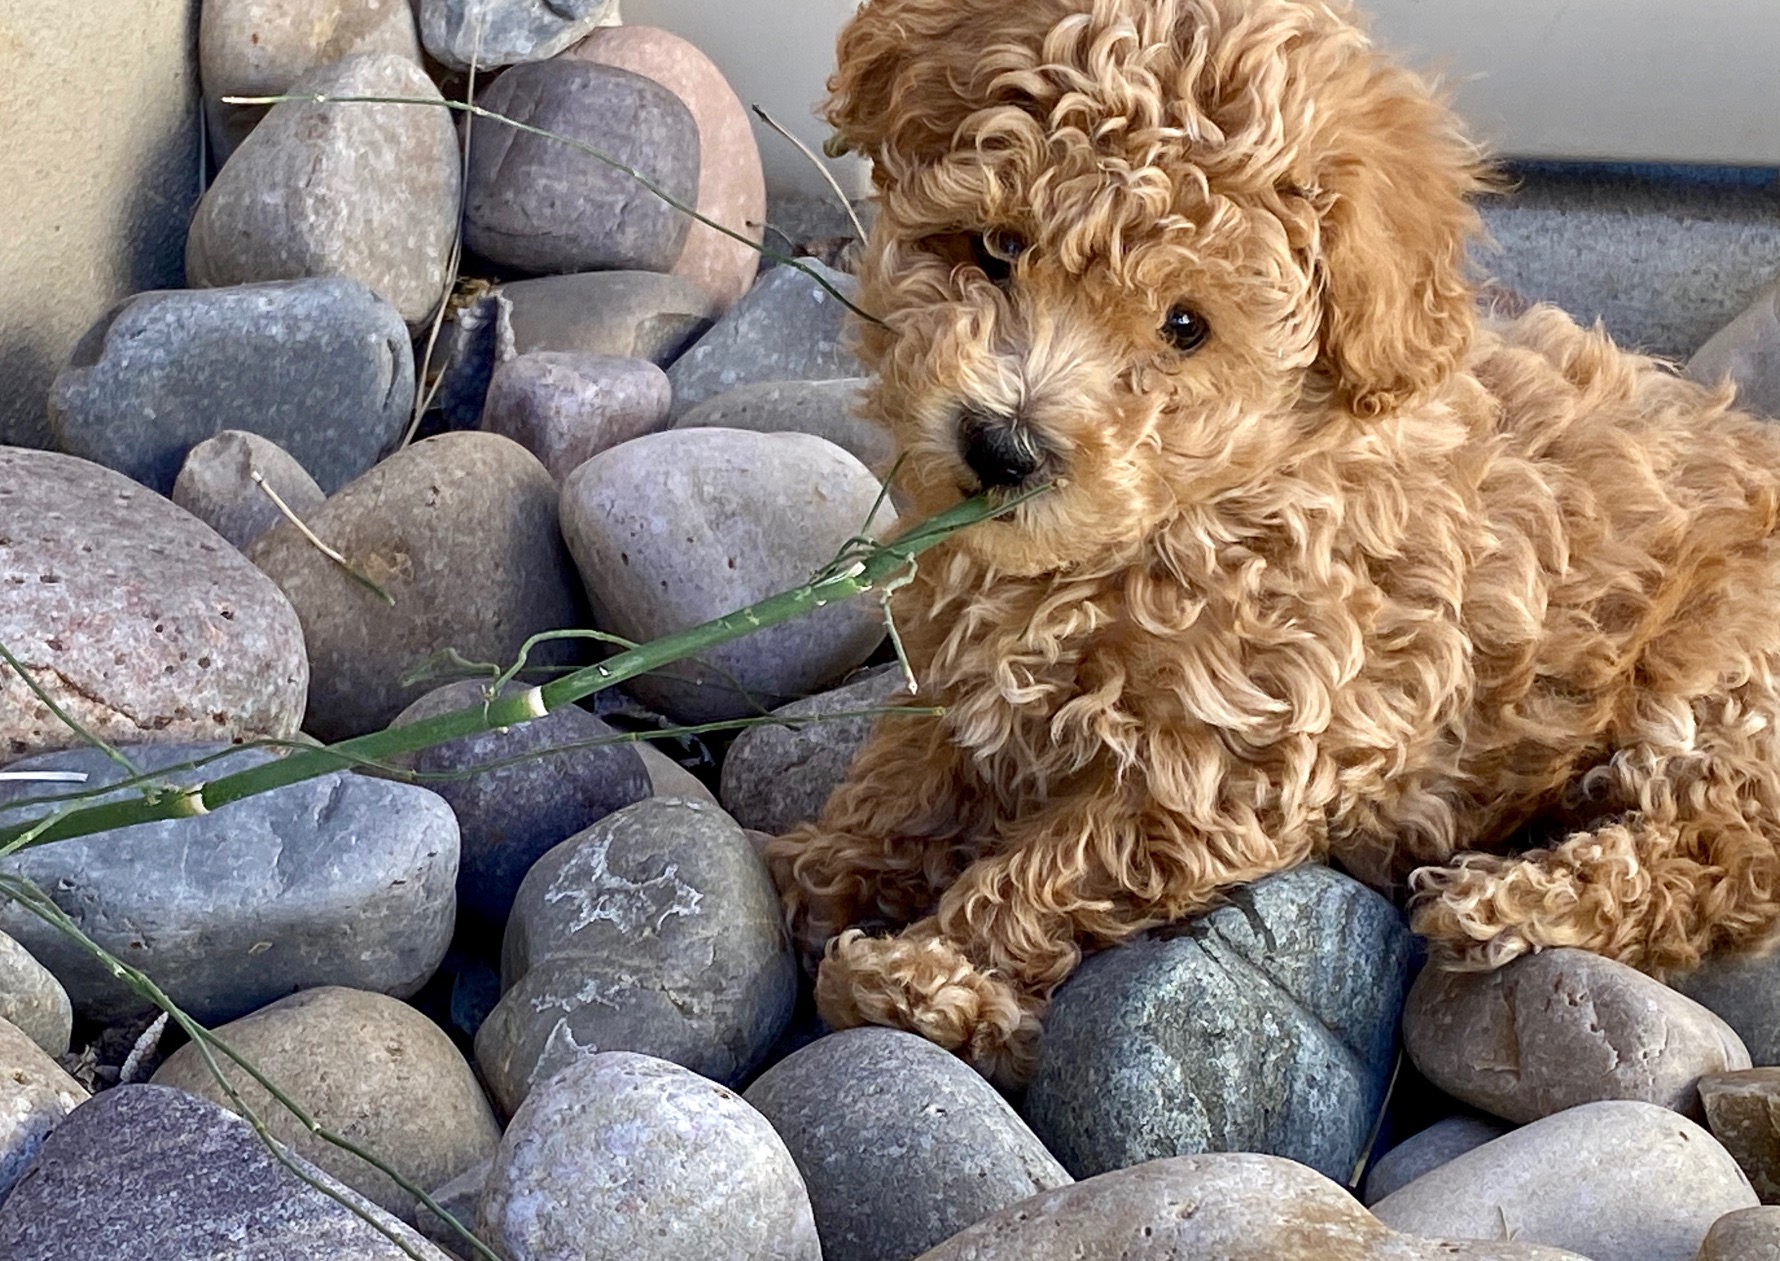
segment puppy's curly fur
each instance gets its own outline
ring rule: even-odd
[[[1054,479],[1057,486],[924,563],[898,609],[924,695],[944,717],[885,720],[816,824],[775,840],[768,853],[800,945],[821,958],[817,1001],[831,1026],[883,1023],[920,1032],[1007,1082],[1029,1073],[1045,1002],[1088,950],[1206,908],[1230,887],[1325,857],[1382,889],[1412,893],[1415,923],[1447,965],[1487,969],[1539,948],[1577,945],[1658,972],[1763,938],[1780,916],[1780,438],[1728,402],[1545,308],[1503,325],[1482,320],[1464,267],[1487,168],[1428,84],[1374,53],[1347,0],[869,0],[843,35],[828,115],[847,145],[873,158],[881,211],[862,267],[863,353],[880,376],[869,405],[900,438],[902,491],[922,511],[945,509],[986,480],[969,453],[972,426],[996,429],[1017,459],[998,485]]]

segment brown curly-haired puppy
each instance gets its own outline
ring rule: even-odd
[[[1413,892],[1414,922],[1447,965],[1488,969],[1541,947],[1580,946],[1652,970],[1690,966],[1709,950],[1755,942],[1780,918],[1780,438],[1715,395],[1545,308],[1501,326],[1480,322],[1464,263],[1484,167],[1426,83],[1374,53],[1346,0],[869,0],[843,35],[828,114],[844,143],[874,160],[881,211],[863,264],[864,356],[881,377],[869,404],[901,440],[901,487],[920,511],[938,511],[979,490],[1056,487],[924,561],[898,609],[923,695],[944,717],[885,720],[818,822],[774,842],[769,852],[800,946],[822,958],[817,1002],[831,1026],[880,1023],[918,1031],[1007,1082],[1029,1073],[1046,999],[1088,950],[1206,908],[1230,887],[1325,857],[1374,884]]]

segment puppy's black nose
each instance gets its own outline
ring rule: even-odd
[[[967,410],[959,421],[963,459],[984,489],[1013,489],[1022,486],[1044,466],[1046,456],[1028,429],[1009,416]]]

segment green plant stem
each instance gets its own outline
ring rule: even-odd
[[[918,525],[894,541],[840,561],[803,586],[686,631],[645,644],[545,684],[406,726],[380,731],[320,749],[309,749],[187,789],[168,789],[139,798],[94,805],[66,813],[46,829],[38,822],[0,826],[0,850],[45,844],[146,823],[201,816],[234,802],[371,761],[388,760],[485,731],[518,725],[616,685],[765,628],[788,622],[815,610],[881,588],[907,573],[916,557],[965,528],[1010,510],[1024,500],[1004,501],[971,499]]]
[[[535,135],[567,145],[623,173],[673,209],[703,225],[745,245],[776,264],[787,266],[808,276],[852,313],[870,323],[881,324],[880,320],[857,306],[827,279],[803,260],[771,250],[751,237],[705,215],[671,193],[641,170],[575,138],[522,122],[479,105],[439,98],[311,93],[252,97],[226,96],[220,99],[226,104],[244,106],[271,106],[291,102],[307,104],[372,104],[418,106],[447,109],[499,123],[524,133]]]

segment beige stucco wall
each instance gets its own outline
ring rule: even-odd
[[[119,298],[145,288],[182,284],[182,240],[199,181],[195,48],[197,0],[0,0],[0,216],[0,444],[41,444],[46,440],[45,401],[50,382],[80,335]]]

